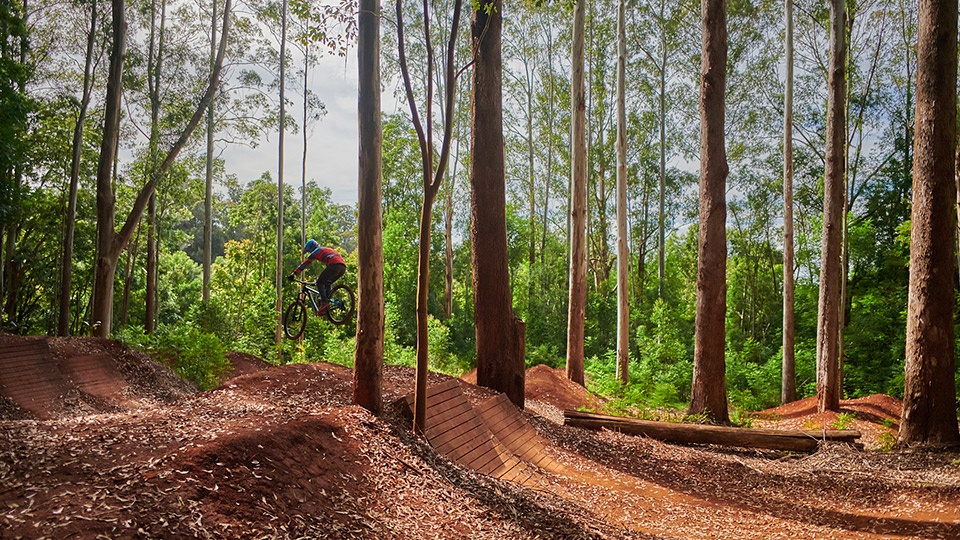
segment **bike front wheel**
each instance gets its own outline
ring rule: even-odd
[[[307,318],[307,312],[306,305],[299,299],[298,299],[288,306],[284,313],[283,320],[283,327],[286,337],[290,339],[299,339],[305,329]]]
[[[348,287],[344,285],[335,285],[331,291],[330,296],[330,306],[325,315],[330,322],[336,325],[342,325],[349,321],[354,312],[355,304],[354,292]]]

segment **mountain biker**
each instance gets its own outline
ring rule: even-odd
[[[333,283],[345,273],[346,267],[344,260],[340,254],[334,249],[321,246],[314,240],[310,238],[303,247],[303,254],[308,254],[301,264],[287,277],[288,281],[293,281],[296,275],[300,274],[306,267],[316,260],[325,263],[326,267],[317,278],[316,285],[321,297],[321,301],[317,315],[322,316],[329,308],[329,296]]]

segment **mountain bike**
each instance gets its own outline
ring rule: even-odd
[[[321,297],[319,291],[314,287],[313,282],[296,279],[292,280],[300,285],[300,289],[295,300],[285,309],[283,317],[283,326],[285,335],[290,339],[297,339],[303,334],[309,312],[326,318],[335,325],[342,325],[349,321],[354,312],[355,304],[355,295],[351,288],[342,284],[334,285],[330,291],[329,306],[325,313],[320,312]]]

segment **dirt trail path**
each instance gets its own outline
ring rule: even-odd
[[[56,361],[107,353],[122,380],[119,396],[94,395],[73,387],[50,403],[49,418],[40,419],[8,402],[0,411],[0,538],[91,538],[100,533],[112,538],[498,538],[960,538],[960,453],[883,452],[828,445],[813,455],[792,455],[703,447],[683,447],[607,432],[589,432],[562,426],[561,405],[590,398],[577,386],[568,386],[555,370],[538,366],[527,374],[531,384],[524,418],[544,441],[543,451],[560,467],[537,470],[536,483],[523,486],[481,475],[449,462],[412,433],[399,408],[391,405],[380,419],[349,403],[353,385],[350,369],[324,363],[267,367],[251,357],[239,375],[210,392],[196,393],[162,367],[107,340],[49,340]],[[387,367],[384,376],[385,403],[393,403],[412,390],[412,369]],[[889,397],[844,406],[863,406],[874,415],[854,419],[889,430]],[[770,411],[765,423],[826,421],[807,412]],[[485,389],[463,383],[466,398],[477,405],[493,395]],[[431,385],[448,379],[431,374]]]

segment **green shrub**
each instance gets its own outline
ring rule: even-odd
[[[544,343],[540,344],[532,344],[528,341],[526,348],[526,367],[529,368],[539,364],[543,364],[555,369],[565,366],[565,357],[560,352],[556,346]]]
[[[207,390],[218,385],[223,377],[231,368],[225,349],[219,338],[212,334],[206,333],[196,327],[185,325],[180,326],[160,325],[153,334],[145,334],[142,328],[130,327],[122,330],[117,337],[129,346],[139,349],[165,362],[183,378],[193,383],[202,390]]]
[[[838,430],[844,430],[849,429],[853,421],[856,417],[856,413],[845,413],[847,412],[838,414],[837,418],[830,424],[832,428]]]
[[[897,434],[890,432],[883,432],[878,437],[880,445],[880,449],[883,451],[888,451],[893,449],[896,444],[897,440]]]
[[[328,340],[325,346],[322,360],[327,362],[352,368],[354,364],[356,340],[355,336],[344,339],[339,338]]]

